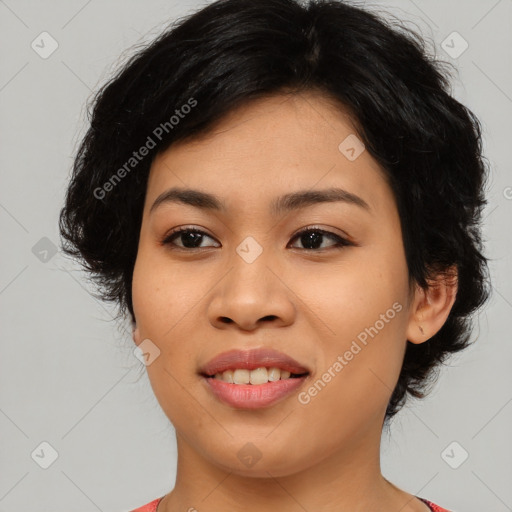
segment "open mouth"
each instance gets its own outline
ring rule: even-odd
[[[202,374],[205,378],[220,380],[227,383],[241,385],[260,385],[281,380],[295,379],[307,376],[310,372],[294,373],[275,367],[260,367],[253,370],[243,369],[229,369],[212,375]]]
[[[218,399],[234,408],[253,409],[269,407],[292,395],[302,387],[309,376],[309,372],[295,373],[272,367],[270,368],[260,367],[253,370],[244,369],[226,370],[213,375],[201,374],[207,387]]]
[[[292,395],[305,385],[312,371],[306,366],[285,353],[276,350],[270,347],[261,347],[246,351],[235,349],[219,354],[206,363],[199,369],[198,374],[206,386],[206,390],[219,400],[234,408],[253,409],[271,406]]]

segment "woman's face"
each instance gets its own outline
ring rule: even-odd
[[[161,353],[148,359],[147,372],[157,399],[174,426],[184,449],[202,461],[239,474],[284,476],[303,470],[329,457],[378,447],[386,407],[399,375],[411,322],[408,277],[399,218],[392,193],[373,157],[358,144],[349,120],[320,95],[277,96],[252,102],[223,119],[208,136],[192,142],[179,142],[156,158],[150,171],[133,282],[133,303],[137,324],[134,340],[152,354],[155,345]],[[250,350],[263,348],[276,350],[299,363],[295,373],[309,372],[305,377],[286,379],[285,360],[246,355]],[[239,371],[222,373],[222,382],[201,374],[216,369],[207,364],[221,353],[239,351],[234,360],[222,358],[223,367]],[[162,201],[162,195],[171,189],[192,190],[214,196],[220,205],[190,195],[179,200],[177,194]],[[280,368],[283,373],[272,370],[270,383],[266,371],[248,372],[251,367]],[[192,231],[170,235],[177,227],[202,231],[202,235]],[[232,377],[241,382],[252,378],[253,384],[229,383]],[[282,200],[291,194],[308,194],[301,198]]]

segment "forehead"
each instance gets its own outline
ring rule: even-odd
[[[157,155],[152,165],[148,182],[147,203],[151,203],[166,189],[177,186],[198,188],[226,198],[227,206],[243,202],[269,202],[272,197],[296,190],[310,190],[339,187],[364,198],[366,202],[378,206],[386,195],[391,194],[379,165],[362,146],[354,146],[359,155],[355,159],[347,157],[346,146],[356,144],[359,139],[350,116],[332,100],[317,93],[303,93],[292,95],[281,94],[254,100],[230,112],[209,129],[207,133],[198,137],[173,144],[165,151]]]

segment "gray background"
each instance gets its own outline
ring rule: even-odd
[[[198,1],[180,2],[168,0],[124,1],[75,0],[44,2],[17,0],[0,1],[0,110],[1,161],[0,220],[2,239],[2,264],[0,274],[1,339],[0,378],[0,511],[71,512],[130,510],[168,492],[174,484],[176,455],[173,431],[152,393],[143,365],[133,356],[130,332],[112,321],[113,309],[97,301],[78,266],[51,249],[59,243],[57,220],[77,143],[85,131],[85,102],[134,49],[133,45],[152,39],[170,21],[201,5]],[[478,318],[475,334],[480,338],[474,346],[451,360],[428,399],[410,404],[393,423],[390,433],[383,436],[382,461],[384,475],[398,486],[459,512],[503,512],[512,510],[512,389],[510,319],[512,314],[511,245],[512,183],[510,141],[512,110],[512,0],[453,1],[390,0],[370,4],[412,22],[435,43],[435,52],[459,68],[453,83],[454,95],[478,115],[484,127],[485,153],[492,167],[484,234],[494,283],[492,300]],[[58,49],[45,60],[30,45],[45,30],[58,42]],[[441,43],[455,30],[470,44],[461,56],[449,57]],[[39,465],[50,461],[51,451],[40,443],[48,442],[59,456],[46,470]],[[460,463],[464,448],[470,457],[455,470],[447,462]],[[458,445],[445,451],[454,440]]]

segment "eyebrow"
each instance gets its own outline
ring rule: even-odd
[[[357,206],[369,212],[371,211],[369,204],[363,199],[355,194],[340,188],[334,187],[326,189],[313,191],[311,190],[302,190],[286,194],[274,199],[270,205],[270,211],[275,216],[291,211],[307,207],[316,204],[330,202],[341,202]],[[221,199],[217,196],[213,194],[193,189],[173,187],[159,195],[150,208],[150,214],[163,204],[174,203],[180,203],[202,209],[220,211],[224,212],[226,209]]]

